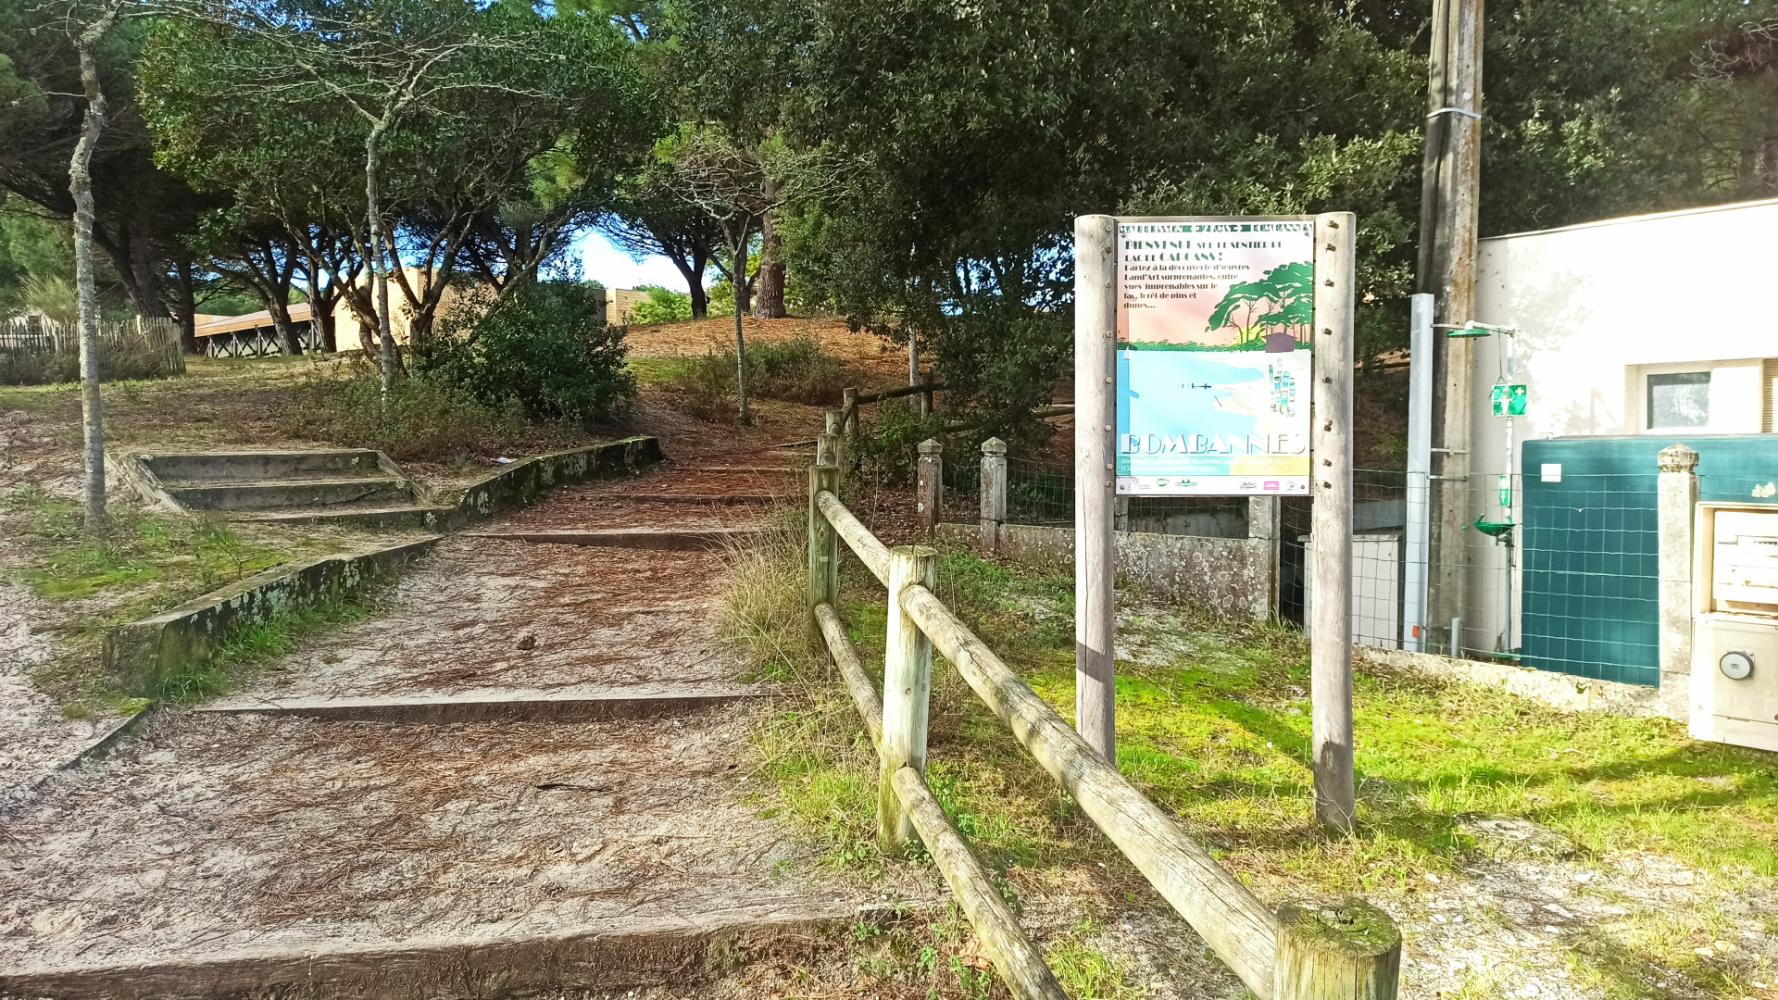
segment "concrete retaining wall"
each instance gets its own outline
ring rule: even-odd
[[[365,551],[321,557],[290,567],[276,568],[151,617],[113,628],[105,638],[102,655],[105,667],[128,692],[149,692],[161,681],[180,672],[212,662],[219,644],[235,629],[347,595],[389,578],[439,540],[433,537]]]
[[[663,456],[657,437],[637,436],[595,446],[547,454],[516,462],[465,488],[455,501],[455,510],[450,526],[458,527],[532,502],[545,491],[557,486],[575,484],[620,473],[637,471],[661,460]]]
[[[1665,717],[1683,721],[1684,715],[1662,700],[1657,688],[1590,679],[1509,664],[1452,658],[1443,655],[1360,646],[1357,651],[1361,661],[1435,678],[1496,688],[1564,710],[1597,712],[1635,718]]]
[[[1266,539],[1172,535],[1122,531],[1114,533],[1118,575],[1164,599],[1192,602],[1231,616],[1259,620],[1270,617],[1273,580],[1271,542]],[[1074,533],[1071,529],[1005,524],[1000,526],[997,551],[1008,558],[1037,561],[1073,562]],[[940,536],[973,545],[981,542],[979,526],[941,523],[938,527]]]

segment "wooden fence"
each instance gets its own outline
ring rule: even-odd
[[[186,369],[179,328],[167,319],[145,319],[138,316],[127,320],[101,321],[99,328],[101,354],[141,356],[162,374],[182,374]],[[77,355],[79,350],[79,330],[77,325],[36,316],[11,318],[0,322],[0,350],[14,354]]]
[[[877,836],[885,851],[898,849],[917,834],[944,876],[1014,998],[1051,1000],[1067,996],[923,780],[932,652],[940,652],[1031,755],[1248,988],[1265,1000],[1392,1000],[1397,996],[1401,935],[1387,915],[1356,898],[1323,905],[1289,904],[1274,913],[1100,755],[933,594],[936,550],[920,546],[886,547],[839,500],[838,440],[829,432],[819,442],[809,493],[809,598],[813,627],[841,675],[881,758]],[[836,611],[841,542],[887,590],[887,642],[881,695],[865,671]]]

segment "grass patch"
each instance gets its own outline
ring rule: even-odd
[[[112,502],[108,529],[99,536],[82,532],[80,506],[28,484],[0,494],[0,507],[12,532],[26,540],[29,562],[10,573],[41,599],[75,606],[67,622],[44,630],[56,639],[56,655],[32,669],[37,685],[60,703],[64,715],[75,718],[126,708],[131,700],[146,695],[162,698],[164,692],[122,691],[102,668],[100,655],[104,634],[113,626],[139,619],[302,556],[327,551],[334,543],[312,539],[275,543],[245,536],[226,522],[152,513],[131,505]]]
[[[83,600],[113,590],[158,583],[157,589],[201,593],[276,565],[288,557],[286,550],[245,539],[223,522],[152,514],[128,505],[110,504],[110,524],[101,536],[83,533],[81,509],[77,502],[52,497],[33,484],[0,493],[0,509],[19,516],[25,534],[33,539],[34,561],[17,575],[37,596],[52,600]]]
[[[348,597],[332,596],[317,603],[232,629],[219,641],[210,660],[160,679],[146,694],[153,699],[178,703],[198,701],[222,694],[251,674],[251,667],[280,656],[295,648],[305,638],[350,624],[365,617],[375,599],[369,594],[359,594]]]
[[[1435,880],[1506,847],[1476,832],[1475,819],[1509,816],[1552,831],[1564,854],[1582,863],[1644,852],[1668,856],[1724,882],[1763,884],[1778,875],[1778,773],[1769,754],[1690,741],[1677,723],[1560,711],[1493,689],[1386,673],[1362,672],[1355,683],[1359,824],[1353,836],[1329,839],[1312,823],[1307,644],[1292,628],[1229,623],[1181,609],[1157,608],[1120,620],[1121,639],[1143,641],[1142,661],[1119,661],[1119,769],[1266,897],[1356,892],[1404,902]],[[774,786],[766,805],[825,844],[830,863],[868,876],[883,864],[872,845],[876,766],[853,707],[804,637],[799,536],[788,531],[780,545],[752,559],[779,565],[776,597],[756,591],[743,616],[753,635],[770,635],[768,671],[804,691],[757,737],[763,774]],[[929,781],[949,815],[989,867],[1056,884],[1102,863],[1121,868],[1107,845],[942,660],[935,667],[929,729]],[[938,574],[940,595],[1066,719],[1074,707],[1072,581],[1053,572],[991,563],[967,552],[946,550]],[[1582,943],[1571,946],[1611,980],[1611,994],[1639,995],[1629,970],[1653,964],[1715,996],[1749,988],[1742,973],[1701,967],[1691,951],[1710,913],[1676,913],[1618,941],[1608,969]],[[881,587],[850,559],[842,576],[841,615],[865,665],[880,669],[885,612]],[[1079,995],[1120,996],[1116,969],[1094,964],[1091,947],[1058,951]]]

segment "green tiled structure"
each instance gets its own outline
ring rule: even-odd
[[[1652,686],[1658,684],[1657,454],[1668,445],[1684,442],[1699,453],[1700,500],[1753,503],[1771,502],[1764,487],[1778,479],[1778,435],[1726,436],[1697,435],[1572,438],[1526,441],[1522,452],[1522,661],[1526,666],[1591,678]],[[1544,475],[1547,466],[1560,466],[1560,475]]]

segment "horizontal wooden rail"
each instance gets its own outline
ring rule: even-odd
[[[823,491],[816,495],[816,506],[838,535],[882,584],[887,585],[889,558],[889,550],[844,505],[832,492]]]
[[[915,585],[902,591],[903,608],[1047,773],[1075,798],[1081,808],[1232,970],[1259,997],[1272,998],[1278,920],[1250,891],[1197,844],[1172,819],[1100,756],[1051,708],[924,586]]]
[[[865,404],[879,402],[890,399],[944,390],[944,383],[937,381],[894,387],[873,392],[856,394],[851,398],[855,404]]]
[[[919,836],[970,921],[1007,989],[1017,1000],[1069,1000],[1040,953],[1023,930],[1013,912],[947,816],[920,774],[910,767],[902,767],[892,778],[894,790],[908,813]]]
[[[815,607],[814,614],[826,647],[837,668],[869,733],[874,748],[880,748],[882,740],[882,704],[873,684],[868,676],[833,607],[823,602]]]
[[[810,473],[811,622],[833,658],[876,746],[880,769],[878,812],[879,842],[894,850],[917,834],[941,869],[1016,1000],[1055,1000],[1064,994],[923,782],[931,651],[942,653],[1014,736],[1253,993],[1266,1000],[1393,1000],[1398,995],[1401,940],[1392,918],[1357,898],[1322,904],[1287,904],[1275,915],[1089,744],[932,593],[931,549],[917,546],[886,548],[839,500],[829,485],[839,472],[834,465],[819,465]],[[842,538],[888,590],[887,697],[880,697],[836,614],[838,546]]]

